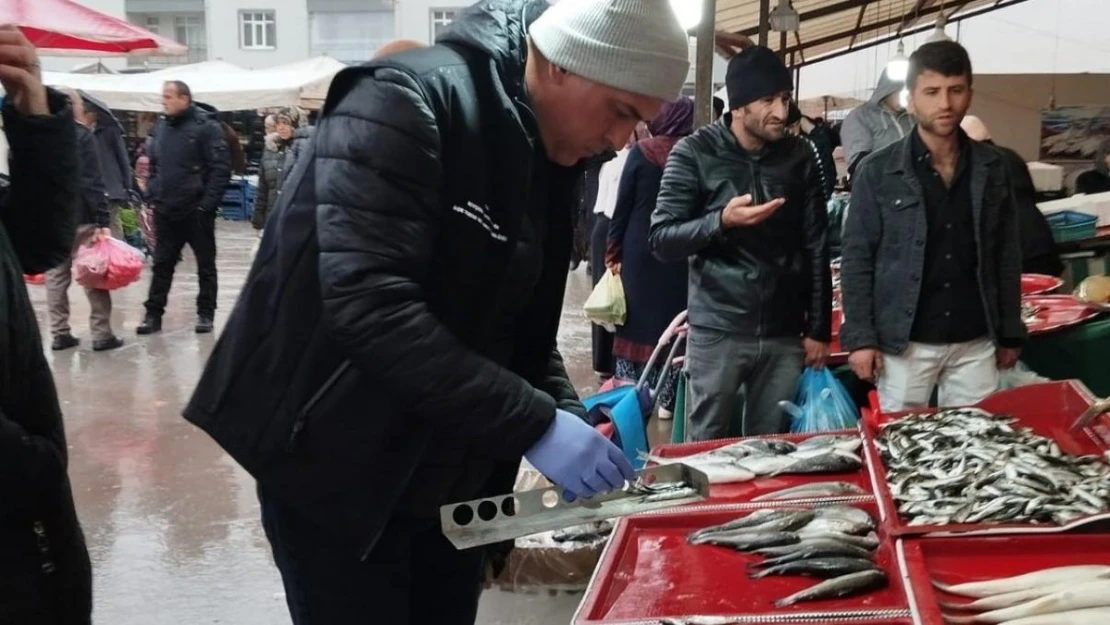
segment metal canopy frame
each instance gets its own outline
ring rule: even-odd
[[[949,24],[1021,3],[1027,0],[791,0],[800,15],[801,27],[789,40],[784,36],[775,37],[761,16],[766,16],[774,0],[717,0],[715,18],[716,30],[742,34],[778,51],[794,69],[895,40],[904,36],[932,29],[938,16],[943,13]]]

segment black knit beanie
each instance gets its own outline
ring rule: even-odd
[[[779,92],[793,90],[793,82],[790,72],[775,52],[764,46],[750,46],[731,59],[727,67],[726,84],[730,110],[735,110],[752,102]]]

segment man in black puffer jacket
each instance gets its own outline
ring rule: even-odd
[[[215,227],[216,213],[230,178],[231,166],[229,151],[219,121],[194,104],[189,86],[179,81],[169,81],[163,87],[163,116],[148,142],[151,170],[146,194],[154,210],[157,242],[155,249],[153,274],[143,323],[136,329],[139,335],[159,333],[176,265],[186,244],[191,247],[196,257],[200,291],[197,297],[197,333],[211,333],[216,306],[217,284]]]
[[[663,260],[690,260],[688,362],[690,399],[687,439],[697,441],[728,437],[738,390],[745,387],[744,436],[786,432],[789,423],[778,402],[794,398],[803,364],[822,368],[827,357],[831,331],[831,279],[826,231],[827,217],[820,173],[811,149],[802,140],[784,134],[793,81],[788,70],[770,49],[753,45],[730,60],[726,79],[732,113],[680,142],[672,152],[665,169],[650,235],[654,250]]]
[[[510,492],[522,457],[574,496],[588,496],[620,486],[633,470],[618,448],[589,426],[555,344],[571,251],[573,190],[583,162],[624,143],[638,121],[656,116],[665,101],[676,98],[689,70],[687,39],[665,0],[562,0],[551,8],[545,0],[485,0],[464,11],[434,47],[410,51],[343,71],[333,81],[313,142],[290,174],[267,225],[251,273],[185,413],[258,479],[263,523],[286,587],[287,602],[296,625],[355,623],[467,625],[475,620],[484,552],[456,550],[444,537],[438,519],[440,505]]]
[[[11,148],[11,185],[0,176],[0,347],[0,625],[89,625],[92,618],[92,578],[89,556],[76,513],[67,468],[68,450],[62,412],[32,305],[23,281],[23,273],[42,273],[69,258],[76,232],[80,186],[76,128],[67,98],[42,86],[35,49],[14,26],[0,27],[0,80],[6,93],[2,109],[3,130]]]

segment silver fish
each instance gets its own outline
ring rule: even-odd
[[[1092,608],[1103,608],[1110,607],[1110,580],[1097,580],[1097,581],[1075,585],[1071,588],[1063,590],[1016,605],[971,616],[945,616],[946,621],[955,624],[967,624],[978,623],[991,625],[1028,617]]]
[[[1110,608],[1104,607],[1094,608],[1034,616],[1007,621],[1002,625],[1105,625],[1110,622]]]
[[[734,534],[713,534],[702,536],[689,540],[690,544],[701,545],[707,544],[733,548],[738,551],[750,552],[761,548],[786,545],[796,543],[800,540],[797,534],[785,532],[764,532],[762,533]]]
[[[789,596],[775,601],[774,606],[781,608],[803,602],[845,597],[852,596],[885,587],[888,582],[886,575],[882,571],[875,569],[870,569],[827,580]]]
[[[855,484],[844,482],[818,482],[774,491],[754,498],[752,502],[828,497],[845,496],[865,496],[869,493]]]
[[[869,559],[838,557],[821,557],[805,559],[764,567],[760,570],[749,573],[749,578],[758,579],[771,576],[806,576],[826,579],[838,577],[852,573],[877,569],[874,563]]]
[[[793,511],[766,509],[761,509],[746,515],[725,523],[700,529],[690,534],[693,536],[710,533],[721,532],[737,529],[756,526],[767,522],[790,515]]]
[[[855,471],[861,468],[863,460],[851,453],[837,450],[832,450],[821,454],[807,457],[795,457],[795,461],[779,470],[768,474],[774,477],[785,473],[796,474],[827,473],[838,473]]]
[[[862,438],[857,434],[851,435],[820,435],[814,436],[797,443],[797,450],[820,448],[828,448],[832,447],[846,451],[854,452],[860,449],[862,445]]]
[[[751,566],[762,568],[802,560],[821,557],[847,557],[865,559],[871,558],[871,550],[840,541],[824,539],[818,540],[807,540],[791,546],[772,548],[784,550],[780,556],[770,558],[760,563]],[[757,553],[763,553],[768,550],[761,550]]]
[[[1093,580],[1110,578],[1110,566],[1100,565],[1077,565],[1051,568],[1011,577],[978,582],[973,582],[954,585],[947,585],[934,581],[933,585],[945,593],[962,596],[978,598],[1018,591],[1071,581],[1079,583]]]

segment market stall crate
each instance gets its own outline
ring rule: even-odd
[[[690,620],[694,615],[736,623],[863,622],[884,623],[905,622],[909,604],[893,542],[880,530],[880,545],[872,558],[889,580],[885,588],[851,597],[823,600],[776,608],[774,601],[813,586],[817,580],[793,576],[749,579],[749,567],[763,558],[716,545],[689,545],[686,537],[693,531],[730,521],[765,506],[709,506],[627,517],[619,521],[574,620],[575,625],[625,625]],[[878,520],[878,508],[872,501],[852,504]],[[779,504],[776,509],[811,509],[804,506]]]
[[[943,592],[933,584],[951,585],[1010,577],[1048,569],[1081,565],[1101,565],[1110,567],[1110,542],[1105,535],[1082,535],[1024,536],[907,540],[899,547],[899,555],[906,573],[914,625],[946,625],[945,615],[966,616],[975,612],[954,609],[953,605],[966,605],[974,599]]]
[[[1052,439],[1062,452],[1074,456],[1103,456],[1110,447],[1110,416],[1103,414],[1079,430],[1071,429],[1079,416],[1095,402],[1095,398],[1079,381],[1065,381],[1026,386],[994,394],[976,406],[990,413],[1011,416],[1016,420],[1015,426],[1030,429],[1034,434]],[[884,414],[873,410],[865,421],[865,452],[873,480],[873,490],[890,534],[896,536],[1013,533],[1027,533],[1060,531],[1060,526],[1023,523],[983,523],[910,525],[899,512],[876,441],[882,425],[912,414],[933,413],[935,408],[907,413]],[[1075,520],[1067,527],[1080,528],[1110,520],[1110,513]]]
[[[710,484],[710,502],[723,504],[740,503],[748,503],[755,498],[785,489],[820,482],[843,482],[857,486],[868,495],[873,495],[873,481],[866,462],[858,471],[840,473],[787,474],[761,477],[745,482]],[[750,439],[738,438],[731,438],[703,442],[660,445],[652,449],[652,456],[659,458],[676,459],[719,448]],[[751,438],[760,439],[784,440],[796,443],[811,438],[814,434],[798,434]],[[825,434],[845,436],[860,436],[860,430],[844,430]],[[852,499],[859,495],[849,495],[842,497],[833,497],[832,499]],[[830,500],[830,497],[816,497],[808,499]]]

